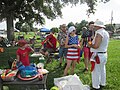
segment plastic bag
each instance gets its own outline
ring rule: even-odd
[[[73,75],[66,76],[59,78],[54,78],[54,84],[59,87],[60,90],[90,90],[90,87],[87,85],[83,85],[81,81],[77,75],[75,74]]]

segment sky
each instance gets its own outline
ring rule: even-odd
[[[41,26],[39,25],[35,25],[33,26],[39,28],[44,27],[49,29],[53,27],[59,27],[59,25],[64,24],[68,24],[69,22],[78,23],[76,22],[80,23],[82,20],[91,21],[96,21],[94,20],[98,19],[104,22],[104,24],[108,24],[111,23],[111,12],[113,11],[113,21],[112,23],[120,23],[120,0],[110,0],[109,2],[104,4],[105,3],[100,3],[96,6],[96,10],[95,14],[91,14],[89,17],[85,14],[87,13],[86,11],[88,8],[86,4],[79,5],[71,7],[71,6],[64,7],[62,10],[63,16],[64,17],[60,18],[59,17],[52,21],[47,19],[46,18],[46,22],[45,25]],[[6,22],[2,22],[1,24],[0,22],[0,29],[6,29]]]

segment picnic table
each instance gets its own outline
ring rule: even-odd
[[[34,80],[25,81],[18,79],[20,78],[15,78],[15,80],[13,81],[3,81],[1,78],[1,74],[0,77],[0,90],[3,90],[3,86],[16,85],[23,85],[21,86],[26,85],[38,85],[39,88],[44,90],[48,88],[46,87],[47,75],[49,74],[44,74],[43,77],[44,78],[40,80],[39,78],[34,79]]]

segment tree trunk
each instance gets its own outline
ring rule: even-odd
[[[8,14],[10,15],[6,18],[7,28],[7,37],[9,41],[12,41],[14,37],[14,29],[13,16],[12,14]]]

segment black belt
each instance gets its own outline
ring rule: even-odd
[[[99,53],[107,53],[105,52],[96,52]]]

